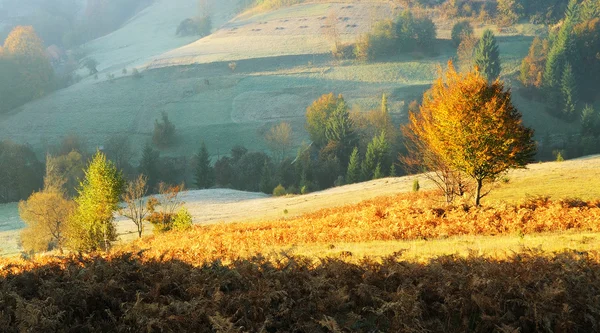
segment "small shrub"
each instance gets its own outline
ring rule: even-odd
[[[122,70],[122,74],[125,75],[127,75],[128,71],[126,68],[123,68]]]
[[[167,147],[171,145],[174,141],[175,133],[175,127],[172,123],[168,118],[167,112],[162,112],[162,117],[161,121],[155,119],[155,123],[154,130],[152,140],[154,144],[160,147]]]
[[[93,58],[89,58],[84,61],[83,66],[87,68],[89,70],[89,74],[92,75],[94,75],[98,73],[97,66],[98,66],[98,62]]]
[[[418,192],[420,189],[420,185],[418,179],[416,179],[413,181],[413,185],[412,188],[413,192]]]
[[[565,154],[564,150],[556,150],[552,152],[555,157],[555,161],[557,162],[561,162],[565,160],[564,156]]]
[[[460,21],[453,26],[451,34],[451,38],[455,46],[458,47],[463,39],[467,37],[469,37],[473,35],[473,28],[470,23],[469,21]]]
[[[286,195],[287,193],[285,187],[283,187],[280,183],[273,191],[273,195],[277,197]]]
[[[132,71],[132,77],[138,79],[142,78],[142,75],[137,68],[134,68]]]
[[[185,36],[191,36],[195,35],[204,36],[209,35],[212,29],[212,21],[210,16],[205,16],[198,18],[188,18],[182,21],[177,28],[176,35],[184,37]]]
[[[310,193],[310,191],[307,185],[303,185],[305,186],[302,186],[300,190],[300,194],[304,195]]]
[[[283,212],[286,216],[289,212],[288,209],[284,209]]]
[[[338,177],[334,182],[334,186],[337,187],[345,185],[345,181],[343,176],[338,176]]]
[[[163,212],[154,212],[148,216],[146,220],[153,225],[153,232],[157,234],[163,233],[168,231],[172,229],[174,215]]]
[[[299,194],[300,192],[298,188],[296,186],[292,185],[286,190],[288,194]]]
[[[193,222],[192,217],[188,210],[185,208],[181,208],[174,217],[172,223],[172,229],[178,231],[185,231],[191,229]]]

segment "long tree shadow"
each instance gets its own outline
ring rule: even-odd
[[[227,266],[218,261],[195,266],[180,260],[163,260],[130,253],[80,258],[42,259],[37,263],[0,266],[0,331],[7,332],[188,332],[466,332],[588,332],[597,331],[600,320],[600,267],[597,254],[568,252],[552,255],[526,252],[504,261],[494,260],[473,256],[466,259],[448,255],[423,264],[389,258],[380,263],[365,261],[355,265],[336,259],[323,260],[318,263],[307,259],[293,258],[238,260]]]

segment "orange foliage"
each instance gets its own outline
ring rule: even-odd
[[[575,200],[551,201],[544,199],[530,200],[522,204],[510,206],[504,205],[482,208],[443,205],[438,202],[436,193],[413,193],[379,198],[337,208],[324,209],[314,213],[291,219],[253,223],[220,224],[205,226],[198,226],[193,230],[184,234],[174,233],[146,238],[126,247],[126,250],[148,249],[151,256],[182,259],[191,258],[196,262],[245,258],[278,248],[317,243],[358,242],[425,239],[465,235],[491,235],[550,232],[573,230],[585,230],[600,231],[600,202],[583,202]]]
[[[522,60],[521,71],[520,81],[527,87],[541,88],[542,84],[542,78],[545,68],[546,60],[549,48],[548,40],[543,40],[536,36],[530,47],[528,55]]]
[[[498,79],[490,84],[479,72],[457,73],[450,61],[447,71],[436,80],[430,90],[425,94],[419,114],[410,113],[408,129],[415,135],[426,150],[437,157],[447,166],[470,177],[477,182],[474,204],[478,205],[482,196],[481,189],[484,180],[493,180],[500,174],[511,168],[522,167],[531,161],[536,149],[535,143],[532,139],[533,131],[522,124],[521,115],[511,102],[511,94]]]

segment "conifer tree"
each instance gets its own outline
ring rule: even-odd
[[[586,105],[581,113],[581,132],[582,136],[587,136],[591,135],[593,136],[597,136],[600,129],[600,120],[597,113],[592,106]]]
[[[150,143],[147,143],[144,148],[142,153],[142,157],[140,161],[139,168],[139,172],[147,177],[147,186],[150,191],[154,191],[159,181],[159,169],[158,165],[160,156],[160,152],[153,149]]]
[[[397,176],[395,163],[392,163],[390,168],[390,172],[389,176],[391,177],[395,177]]]
[[[558,89],[560,89],[563,72],[570,55],[574,50],[573,26],[576,22],[577,12],[577,0],[571,0],[567,8],[564,21],[548,53],[545,69],[543,77],[544,81],[544,85],[548,90],[549,104],[558,104],[556,98]]]
[[[336,96],[332,93],[323,95],[310,106],[306,109],[306,122],[305,127],[313,143],[319,148],[323,147],[327,144],[326,127],[330,116],[344,100],[342,95]]]
[[[385,93],[382,95],[381,110],[383,114],[388,114],[389,112],[388,103],[388,99],[386,94]]]
[[[112,242],[117,238],[116,228],[113,222],[115,213],[119,207],[120,196],[124,186],[124,182],[121,172],[117,170],[113,163],[107,159],[103,153],[97,152],[85,173],[85,179],[81,182],[78,196],[75,200],[77,204],[77,208],[69,225],[69,239],[70,247],[79,251],[109,250]]]
[[[374,137],[367,147],[366,155],[361,167],[362,179],[366,180],[373,179],[374,175],[376,169],[378,164],[383,165],[386,159],[389,152],[389,145],[385,138],[385,131],[382,131],[380,135]]]
[[[356,183],[360,181],[360,161],[359,152],[357,147],[356,146],[353,150],[352,154],[351,154],[346,177],[346,181],[349,185],[350,184]]]
[[[474,62],[475,66],[477,66],[484,77],[489,81],[493,81],[499,77],[501,71],[501,67],[498,47],[495,36],[491,30],[487,29],[484,32],[475,49]]]
[[[377,165],[373,174],[373,180],[379,179],[384,177],[384,176],[381,169],[381,164],[380,161]]]
[[[201,148],[199,152],[195,157],[195,182],[198,189],[204,189],[209,188],[213,185],[214,177],[213,173],[213,169],[210,164],[210,159],[208,151],[204,142],[202,142]]]
[[[566,119],[573,120],[575,116],[576,110],[576,106],[578,102],[577,86],[574,75],[571,65],[567,63],[564,69],[561,82],[561,92],[563,100],[563,106],[562,113]]]
[[[353,148],[355,145],[357,140],[357,136],[353,128],[353,123],[349,115],[348,108],[345,102],[342,100],[338,105],[335,111],[331,115],[327,122],[326,131],[326,136],[329,146],[333,146],[335,151],[335,155],[343,165],[346,165]]]
[[[263,167],[261,171],[261,178],[259,186],[260,187],[260,191],[266,194],[270,194],[274,192],[273,191],[272,176],[270,167],[268,161],[265,161]]]

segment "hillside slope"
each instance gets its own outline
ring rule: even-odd
[[[139,67],[141,68],[155,57],[163,53],[190,43],[198,39],[197,37],[178,37],[175,30],[182,20],[199,15],[198,0],[155,0],[154,3],[133,17],[121,28],[112,33],[87,43],[81,47],[87,52],[88,56],[97,60],[99,64],[98,69],[101,73],[120,73],[123,68]],[[211,11],[211,17],[215,30],[230,19],[235,14],[236,6],[234,1],[207,0],[207,4]]]
[[[98,58],[102,72],[97,81],[90,77],[75,85],[25,105],[9,114],[0,116],[0,137],[30,144],[41,156],[49,145],[57,144],[65,135],[76,134],[87,142],[90,149],[102,145],[112,136],[127,133],[137,153],[151,137],[155,119],[164,111],[177,128],[178,143],[162,154],[189,156],[198,149],[199,142],[205,141],[213,157],[221,155],[237,144],[242,144],[251,150],[266,151],[263,135],[274,122],[289,121],[294,129],[294,144],[298,145],[307,139],[304,129],[305,108],[321,95],[329,92],[342,93],[350,105],[359,110],[377,109],[382,92],[388,95],[392,114],[396,122],[404,122],[408,103],[419,98],[436,76],[439,67],[456,53],[445,39],[438,40],[438,54],[428,57],[401,55],[387,62],[369,63],[350,61],[336,62],[327,54],[328,42],[317,26],[327,14],[330,4],[310,4],[281,9],[273,12],[238,17],[210,36],[181,48],[159,55],[153,54],[187,41],[174,36],[175,25],[182,17],[191,15],[192,1],[176,0],[171,8],[166,1],[159,1],[139,14],[120,30],[90,43],[91,56]],[[504,70],[507,75],[515,73],[522,58],[526,53],[534,31],[523,27],[523,31],[511,31],[499,38]],[[540,130],[541,136],[547,131],[553,133],[577,130],[577,124],[566,124],[547,115],[539,105],[519,99],[516,104],[523,110],[526,123]],[[370,9],[384,11],[385,6],[379,3],[357,3],[356,8],[344,9],[347,20],[340,24],[349,31],[345,36],[350,39],[371,23]],[[143,71],[141,80],[121,73],[121,69],[146,61],[154,69]],[[448,24],[440,25],[439,36],[448,39]],[[176,18],[169,19],[159,16],[162,7]],[[229,62],[237,58],[235,72],[230,69]],[[228,8],[215,5],[215,11],[219,8],[226,14]],[[115,74],[115,80],[107,80],[106,74]],[[279,24],[285,24],[285,30],[275,30]],[[155,20],[162,28],[155,28]],[[164,25],[174,25],[169,30]]]
[[[422,190],[426,191],[436,188],[422,175],[389,178],[338,187],[305,195],[274,198],[260,193],[253,193],[222,189],[191,191],[184,192],[181,197],[196,224],[210,224],[226,222],[247,222],[286,218],[292,218],[322,209],[357,203],[363,201],[412,191],[413,180],[418,179]],[[525,169],[511,171],[507,176],[507,183],[500,182],[488,198],[483,201],[484,205],[501,202],[514,203],[533,197],[547,196],[553,199],[576,198],[591,200],[600,198],[600,157],[595,156],[589,158],[569,161],[532,164]],[[19,219],[16,204],[0,206],[0,249],[6,254],[18,254],[18,231],[25,226]],[[135,225],[123,218],[118,216],[117,221],[118,230],[123,242],[127,242],[135,238]],[[152,234],[151,226],[147,224],[146,235]],[[440,205],[444,198],[439,197]]]

